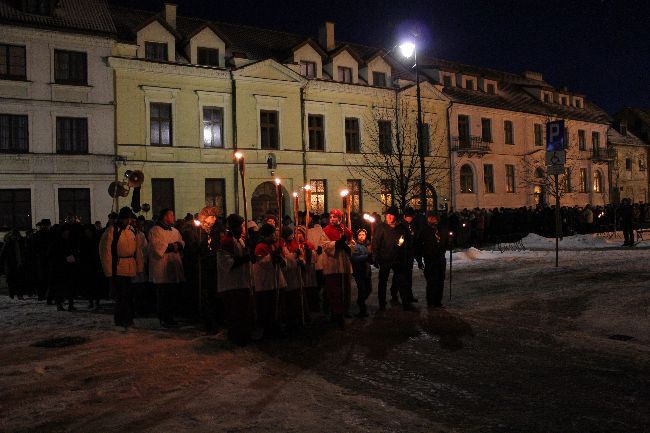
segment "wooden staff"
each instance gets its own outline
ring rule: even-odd
[[[282,211],[281,207],[282,199],[282,189],[281,182],[279,178],[275,178],[276,190],[276,198],[278,213],[278,229],[280,237],[282,232]],[[276,323],[279,319],[279,305],[280,301],[279,280],[279,274],[280,270],[278,264],[274,264],[274,270],[275,276],[274,280],[275,286],[275,317]],[[277,245],[279,249],[280,243],[278,238]],[[279,252],[282,252],[281,248]]]
[[[248,249],[250,246],[248,240],[248,217],[247,198],[245,176],[245,160],[241,152],[237,151],[234,155],[237,161],[242,189],[243,200],[244,220],[244,243],[247,253],[251,255],[251,251]],[[252,267],[249,275],[249,289],[253,319],[254,323],[257,319],[256,304],[255,292],[254,285],[252,281]]]
[[[294,218],[294,226],[297,228],[299,224],[298,217],[299,219],[299,209],[298,194],[297,192],[293,192],[293,198]]]

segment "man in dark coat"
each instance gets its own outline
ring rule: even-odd
[[[415,242],[415,253],[419,268],[424,270],[424,275],[427,283],[426,290],[427,304],[431,307],[441,307],[445,276],[446,266],[446,261],[445,254],[448,247],[448,230],[442,228],[439,224],[439,216],[434,212],[427,213],[427,224],[422,227]]]
[[[0,274],[5,273],[9,291],[10,298],[17,297],[22,300],[24,292],[26,279],[25,271],[26,253],[26,248],[25,239],[17,229],[13,229],[4,236],[4,244],[0,252]]]
[[[619,215],[621,220],[621,225],[624,237],[624,242],[623,246],[634,246],[633,219],[633,209],[630,198],[623,198],[619,211]]]
[[[406,207],[404,210],[403,224],[408,231],[410,236],[409,237],[410,242],[406,247],[406,253],[404,275],[406,285],[408,289],[409,298],[402,298],[402,301],[413,302],[418,302],[418,300],[414,297],[412,287],[412,281],[414,253],[414,247],[413,243],[419,232],[419,221],[416,220],[416,215],[415,210],[411,207]],[[395,297],[398,289],[394,284],[391,287],[391,296]]]
[[[386,293],[388,278],[391,271],[393,272],[393,285],[398,288],[404,310],[410,311],[414,310],[411,300],[410,292],[405,275],[408,257],[407,249],[411,242],[409,233],[407,228],[397,220],[398,212],[397,208],[393,206],[385,212],[385,221],[377,227],[372,243],[372,250],[375,261],[379,266],[378,298],[380,311],[386,311]]]

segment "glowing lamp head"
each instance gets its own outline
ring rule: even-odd
[[[349,194],[349,190],[345,189],[340,192],[341,197],[344,198],[348,196]]]
[[[193,222],[196,227],[199,227],[201,224],[200,220],[196,219],[194,219]]]
[[[412,56],[415,50],[415,44],[412,42],[408,41],[403,43],[399,46],[401,52],[404,57],[409,58]]]
[[[242,159],[243,158],[243,154],[239,151],[238,151],[234,153],[234,157],[238,160]]]
[[[372,224],[373,223],[375,222],[375,218],[370,215],[366,213],[363,215],[363,219],[366,221],[367,221]]]
[[[277,186],[278,186],[282,183],[281,182],[280,178],[275,178],[275,180],[274,181]]]

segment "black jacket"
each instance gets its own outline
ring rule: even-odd
[[[428,224],[425,224],[420,231],[419,235],[415,241],[415,252],[418,263],[423,257],[426,263],[427,261],[444,259],[446,251],[449,247],[449,241],[448,230],[439,224],[435,227]],[[437,231],[438,236],[435,235]]]
[[[408,260],[409,255],[412,259],[412,253],[409,249],[412,244],[412,240],[409,231],[402,223],[398,223],[394,228],[383,222],[376,230],[372,242],[372,250],[374,261],[380,265],[404,265]],[[400,247],[399,243],[400,236],[404,238],[404,241]]]

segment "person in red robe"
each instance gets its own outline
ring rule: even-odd
[[[325,293],[329,302],[332,320],[342,326],[350,305],[350,293],[352,268],[350,258],[352,250],[355,246],[352,232],[342,224],[342,211],[333,208],[330,212],[330,222],[323,231],[327,239],[323,239],[322,247],[323,251],[323,269]]]

